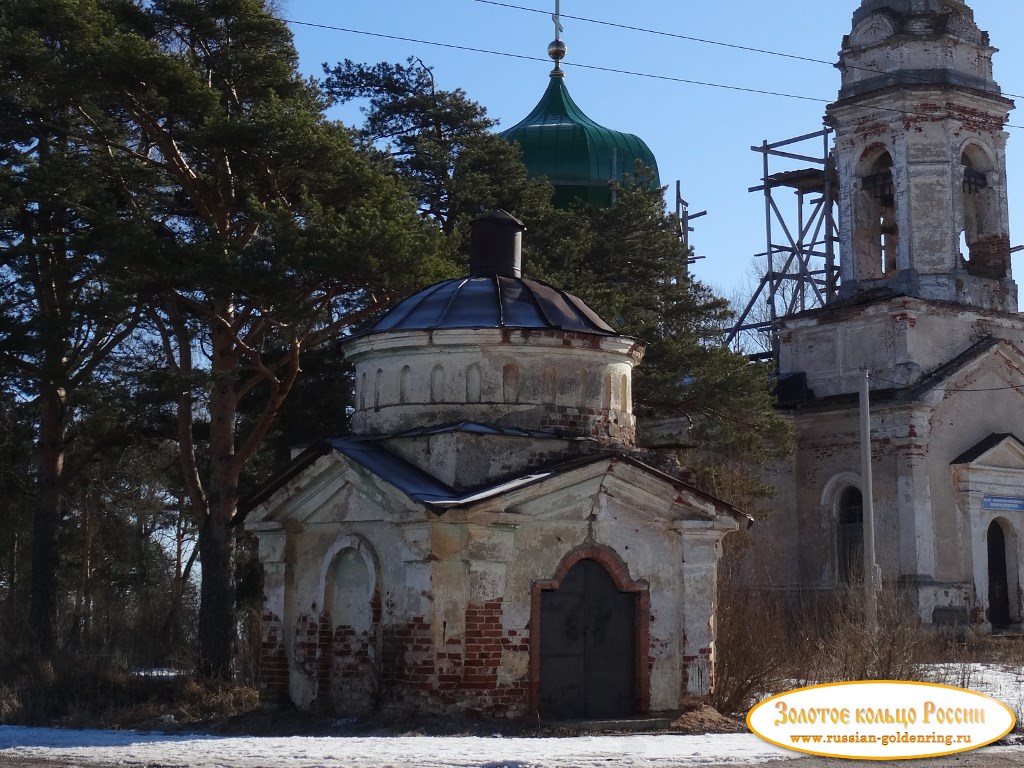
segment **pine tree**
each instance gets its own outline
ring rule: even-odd
[[[102,176],[124,192],[119,217],[145,234],[129,262],[134,287],[144,300],[146,331],[164,353],[162,387],[173,392],[184,484],[198,527],[202,573],[199,621],[200,669],[209,675],[229,675],[235,625],[232,557],[243,475],[299,376],[303,351],[336,338],[391,299],[442,268],[434,229],[424,223],[386,157],[355,145],[349,130],[324,118],[325,100],[317,86],[299,75],[290,33],[263,0],[24,0],[2,0],[14,34],[43,50],[53,61],[45,76],[26,64],[16,75],[42,103],[52,103],[57,83],[68,83],[67,107],[79,122],[66,134],[117,164]],[[261,406],[245,424],[239,418],[239,403],[256,392]]]
[[[95,144],[92,134],[102,132],[113,142],[121,135],[98,103],[88,97],[89,71],[64,41],[93,35],[101,19],[91,8],[76,2],[43,3],[2,0],[0,4],[0,362],[11,391],[20,399],[34,402],[36,457],[30,616],[35,647],[46,655],[54,649],[57,606],[58,535],[64,511],[65,489],[74,469],[65,464],[68,436],[82,397],[101,374],[119,343],[131,332],[139,315],[132,288],[125,279],[125,263],[135,248],[146,248],[147,231],[130,220],[131,200],[115,180],[133,174],[120,159]]]

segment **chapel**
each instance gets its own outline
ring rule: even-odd
[[[265,694],[307,708],[341,713],[394,712],[458,713],[547,719],[612,718],[678,710],[707,697],[713,684],[716,571],[724,537],[750,521],[737,509],[696,489],[679,474],[655,469],[636,445],[636,421],[632,407],[632,372],[644,354],[643,342],[617,333],[575,295],[521,275],[522,222],[499,210],[473,222],[470,274],[425,288],[396,305],[365,332],[344,340],[344,353],[354,367],[356,387],[351,435],[311,445],[254,498],[245,525],[257,538],[265,578],[261,669]]]
[[[959,0],[862,0],[840,51],[841,89],[825,118],[835,132],[834,170],[838,184],[840,283],[837,297],[822,307],[784,318],[778,334],[779,402],[797,429],[796,455],[772,477],[779,489],[774,520],[761,527],[761,541],[775,566],[777,583],[802,603],[864,581],[864,484],[861,467],[858,392],[866,374],[870,384],[870,441],[876,559],[882,583],[900,588],[922,622],[997,630],[1021,624],[1024,527],[1024,323],[1017,310],[1017,287],[1012,278],[1006,176],[1006,126],[1012,105],[993,77],[993,46],[967,4]]]

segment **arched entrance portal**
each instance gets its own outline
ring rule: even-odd
[[[598,561],[582,558],[572,566],[557,588],[540,592],[540,658],[539,715],[547,719],[609,718],[630,716],[636,713],[637,670],[636,625],[637,594],[620,591],[612,577]]]
[[[992,521],[987,532],[989,593],[989,619],[993,629],[1002,629],[1010,625],[1009,579],[1008,577],[1006,539],[1002,528],[998,521]]]

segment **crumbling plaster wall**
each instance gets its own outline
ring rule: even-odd
[[[835,156],[840,183],[838,205],[841,283],[840,296],[849,296],[859,290],[885,284],[900,292],[942,301],[956,301],[983,308],[1010,311],[1016,310],[1016,287],[1011,278],[1005,162],[1006,134],[1002,129],[1010,103],[1000,97],[966,91],[925,93],[883,90],[876,94],[830,106],[829,121],[836,129]],[[896,248],[896,272],[882,274],[876,250],[869,243],[878,224],[876,215],[867,210],[875,195],[865,182],[877,157],[887,152],[891,158]],[[984,201],[967,206],[963,159],[966,153],[976,159],[987,180],[980,193]],[[969,247],[961,248],[961,236],[966,231]]]
[[[621,559],[632,581],[646,582],[649,601],[646,704],[653,711],[677,709],[689,698],[706,696],[712,683],[714,594],[721,537],[734,527],[700,518],[682,519],[682,508],[670,503],[644,512],[635,502],[663,490],[605,492],[597,479],[524,501],[520,506],[484,505],[439,516],[428,512],[379,512],[376,502],[354,493],[343,515],[312,515],[303,522],[290,521],[282,530],[258,530],[267,571],[267,612],[280,618],[271,624],[283,647],[271,648],[269,685],[303,708],[327,707],[339,711],[393,710],[476,711],[493,716],[518,716],[530,713],[530,625],[534,582],[550,579],[564,559],[580,547],[606,547]],[[373,568],[373,600],[366,608],[369,621],[358,627],[338,627],[325,604],[325,581],[335,558],[353,546],[364,551]],[[344,675],[359,677],[363,700],[344,686]],[[285,681],[276,677],[276,653],[282,653],[288,667]]]
[[[394,434],[405,430],[468,420],[527,429],[559,431],[630,443],[635,440],[635,420],[632,414],[631,370],[642,359],[643,344],[626,337],[552,331],[474,330],[417,331],[373,335],[349,342],[346,354],[356,368],[356,408],[352,421],[355,433]]]
[[[877,557],[884,578],[916,589],[919,616],[932,622],[936,608],[974,608],[978,598],[972,586],[975,581],[977,534],[961,507],[951,461],[994,433],[1024,434],[1024,394],[1013,386],[1022,379],[1022,361],[1012,349],[1000,347],[917,401],[903,403],[880,400],[872,401],[872,453]],[[861,488],[859,413],[855,399],[830,409],[819,407],[790,414],[799,439],[787,493],[776,502],[777,515],[754,532],[770,548],[787,555],[778,559],[780,585],[827,589],[837,585],[837,524],[835,504],[838,492],[848,484]]]
[[[881,389],[911,384],[948,362],[988,335],[1020,344],[1024,339],[1024,321],[1019,314],[988,312],[957,305],[922,301],[911,296],[870,304],[831,309],[786,320],[780,336],[780,374],[805,372],[808,386],[818,398],[858,391],[864,368],[873,371],[878,379],[872,386]]]
[[[993,354],[976,367],[949,381],[942,389],[934,392],[929,424],[929,475],[932,512],[935,521],[936,567],[938,577],[951,581],[970,580],[973,572],[972,537],[969,521],[959,510],[950,462],[993,433],[1009,433],[1019,436],[1024,435],[1024,393],[1012,387],[1024,379],[1021,362],[1015,355]],[[1024,487],[1008,495],[1024,496]]]

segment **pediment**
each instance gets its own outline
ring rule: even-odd
[[[940,376],[943,390],[950,391],[965,388],[969,389],[1005,387],[1009,389],[1019,387],[1024,379],[1024,353],[1014,344],[1003,338],[992,343],[978,355],[969,358],[958,365],[958,360],[951,361],[945,376]],[[1024,396],[1024,390],[1019,392]]]
[[[312,525],[384,518],[391,514],[415,506],[404,494],[338,452],[328,452],[296,474],[259,505],[247,519],[246,526],[255,527],[267,523]]]
[[[977,468],[1011,470],[1024,471],[1024,443],[1014,435],[1010,433],[993,434],[966,451],[951,462],[953,466],[962,465]]]
[[[468,519],[482,519],[495,514],[510,523],[517,517],[548,521],[561,520],[581,520],[601,510],[613,508],[645,520],[696,521],[715,526],[734,527],[740,514],[726,505],[693,489],[676,479],[636,462],[611,458],[605,458],[562,472],[556,472],[546,479],[485,502],[466,510]]]

